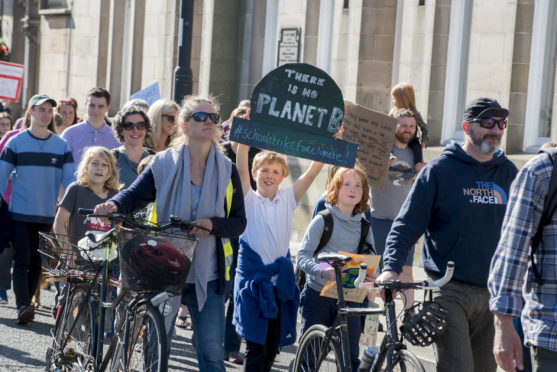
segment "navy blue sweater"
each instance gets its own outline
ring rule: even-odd
[[[209,218],[214,226],[211,234],[219,238],[234,238],[239,236],[245,229],[247,222],[244,207],[244,200],[239,176],[235,164],[232,167],[231,179],[233,188],[233,194],[229,217],[215,217]],[[120,192],[108,201],[118,206],[118,212],[125,214],[129,214],[155,200],[156,195],[155,180],[150,166],[148,166],[129,187]],[[224,271],[225,265],[221,239],[216,239],[217,243],[217,263],[219,274],[219,283],[218,290],[219,294],[224,294],[226,283],[224,277]],[[223,205],[224,209],[226,213],[226,205]]]
[[[445,272],[447,261],[455,261],[455,271],[452,280],[486,288],[490,262],[498,242],[507,202],[510,186],[517,172],[517,167],[499,150],[489,162],[479,162],[464,152],[459,144],[449,144],[440,156],[428,164],[419,174],[388,235],[384,257],[384,270],[391,270],[400,273],[411,246],[425,233],[421,260],[427,273],[434,276],[441,275]]]

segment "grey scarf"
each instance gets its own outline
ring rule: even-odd
[[[190,154],[187,146],[179,146],[157,154],[152,165],[152,171],[154,176],[156,192],[156,208],[158,221],[168,221],[171,214],[177,215],[185,220],[189,220],[191,213],[191,199]],[[217,147],[213,143],[208,157],[197,212],[197,219],[225,216],[224,206],[226,189],[230,180],[232,164],[227,158],[218,151]],[[197,300],[201,312],[207,297],[207,285],[209,273],[214,272],[216,268],[210,267],[211,261],[211,252],[216,252],[216,238],[212,234],[199,238],[199,242],[195,250],[192,268],[189,274],[188,281],[192,279],[195,284]]]

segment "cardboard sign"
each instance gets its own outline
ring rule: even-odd
[[[352,257],[352,260],[345,265],[342,269],[342,273],[347,274],[342,278],[344,297],[345,301],[362,303],[368,293],[366,289],[355,288],[354,282],[358,275],[361,262],[367,264],[367,273],[375,273],[379,265],[381,257],[380,255],[363,255],[350,253],[339,251],[338,253]],[[336,282],[329,282],[323,289],[321,292],[321,296],[338,299]]]
[[[23,65],[5,62],[0,62],[0,98],[7,99],[13,101],[18,101],[21,89],[22,81],[24,73],[24,67]]]
[[[346,112],[343,123],[344,131],[343,138],[349,141],[353,141],[359,143],[359,148],[357,158],[365,169],[371,186],[379,188],[383,188],[386,181],[389,162],[393,144],[397,122],[397,120],[391,117],[353,103],[349,101],[345,101],[345,106]]]
[[[234,117],[229,140],[290,155],[345,167],[353,168],[355,162],[358,144],[334,139],[332,135],[338,131],[344,116],[344,104],[341,91],[334,81],[323,71],[313,66],[302,63],[284,65],[270,72],[255,87],[251,97],[250,121]]]
[[[142,99],[146,101],[149,105],[151,105],[156,101],[160,99],[160,94],[159,85],[157,81],[149,86],[137,92],[130,97],[130,99]]]

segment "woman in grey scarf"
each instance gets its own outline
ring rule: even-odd
[[[220,120],[217,104],[210,98],[198,97],[185,97],[179,116],[179,123],[182,133],[177,145],[157,154],[152,163],[129,188],[125,189],[107,202],[96,207],[94,213],[130,213],[156,199],[157,221],[162,222],[168,221],[171,214],[177,215],[209,230],[194,229],[190,232],[200,238],[194,256],[192,268],[187,279],[185,289],[185,301],[191,316],[200,371],[225,371],[223,356],[224,326],[224,294],[226,282],[230,279],[229,267],[231,253],[223,243],[223,239],[239,236],[245,228],[246,222],[242,192],[226,192],[242,189],[236,166],[221,154],[213,140]]]

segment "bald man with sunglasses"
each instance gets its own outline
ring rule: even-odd
[[[441,304],[448,312],[446,331],[435,340],[437,371],[482,372],[496,371],[496,364],[492,352],[494,336],[493,316],[489,309],[489,294],[487,284],[490,262],[498,243],[510,186],[518,170],[499,147],[507,124],[508,110],[501,107],[495,99],[479,98],[470,102],[465,109],[462,125],[465,136],[464,144],[453,143],[448,145],[440,156],[425,166],[419,174],[388,235],[385,252],[383,272],[377,279],[378,283],[397,280],[410,248],[424,234],[422,259],[426,273],[433,278],[440,277],[445,272],[448,261],[455,261],[455,271],[451,282],[433,294],[435,301]]]

